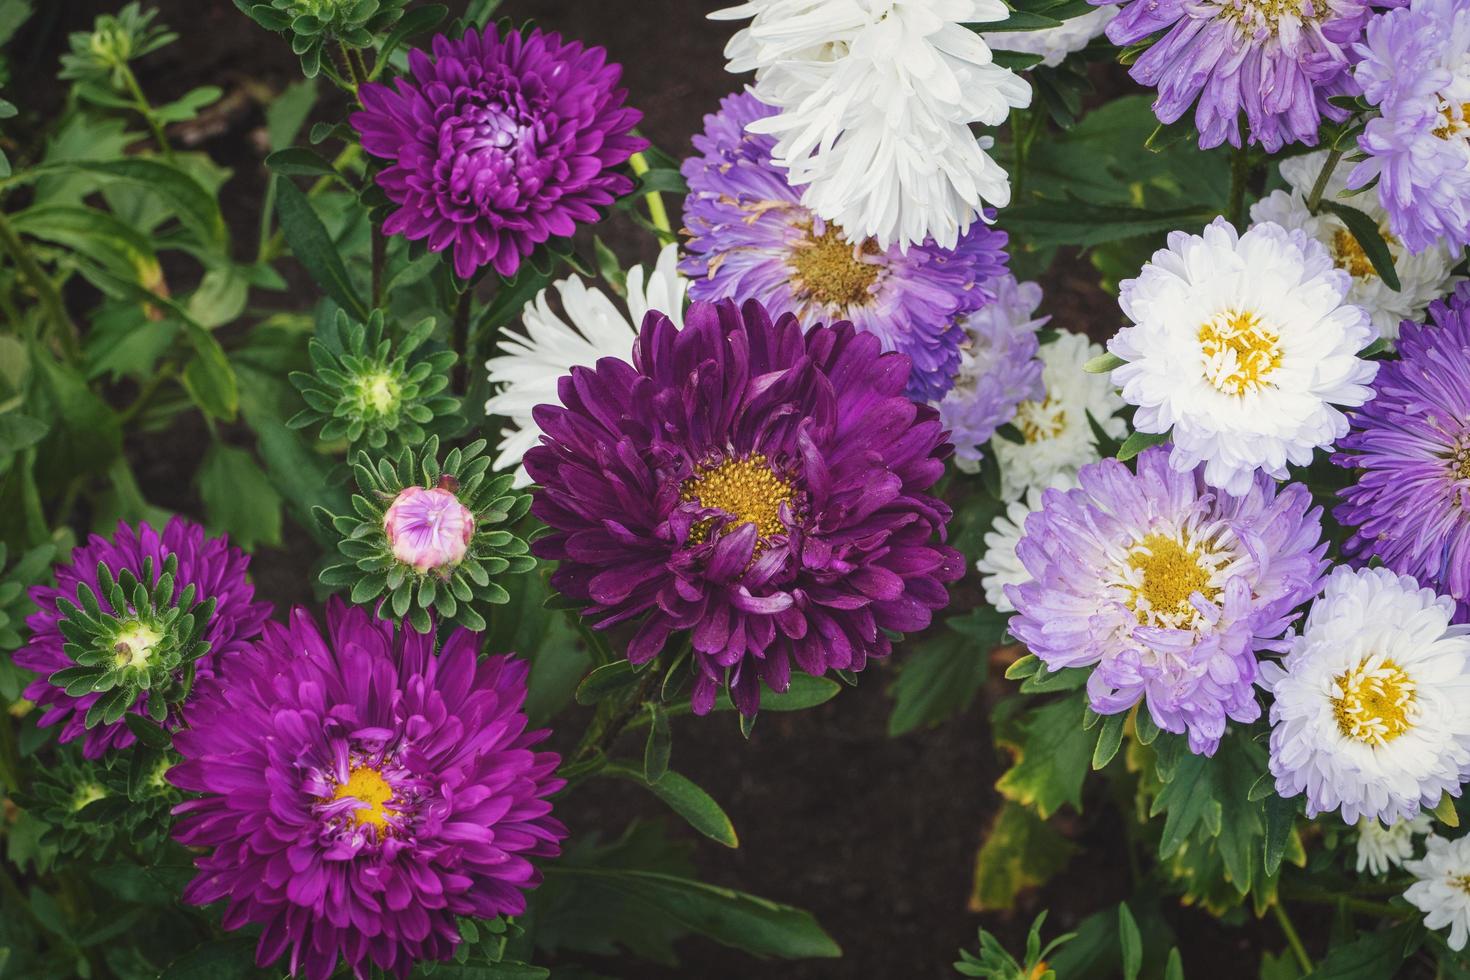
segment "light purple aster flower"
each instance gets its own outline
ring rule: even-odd
[[[222,923],[227,930],[258,924],[257,962],[262,968],[288,954],[290,973],[325,980],[342,960],[361,978],[370,965],[402,978],[420,961],[449,959],[460,939],[455,916],[483,918],[524,913],[525,891],[541,881],[532,857],[555,856],[566,833],[546,798],[561,788],[557,754],[532,749],[550,733],[525,731],[526,663],[506,654],[477,659],[479,636],[464,630],[453,631],[436,655],[432,637],[376,619],[369,611],[335,601],[329,606],[325,636],[309,613],[297,608],[286,627],[272,622],[248,655],[231,660],[200,696],[175,744],[183,760],[167,776],[178,789],[201,795],[175,806],[174,838],[187,847],[207,849],[182,897],[193,905],[227,901]]]
[[[786,172],[772,163],[773,137],[745,132],[747,124],[775,113],[748,91],[726,96],[718,113],[705,116],[705,133],[693,137],[697,155],[686,160],[681,169],[689,185],[683,221],[690,237],[681,269],[691,280],[689,293],[693,300],[756,300],[773,312],[795,314],[804,325],[845,320],[879,338],[885,350],[906,354],[913,364],[908,393],[917,400],[938,400],[951,388],[960,367],[964,317],[992,301],[991,280],[1005,272],[1005,234],[975,221],[950,251],[928,241],[918,246],[881,248],[873,238],[853,245],[838,225],[825,221],[800,203],[801,194],[786,183]]]
[[[430,251],[453,250],[455,272],[466,280],[488,264],[503,276],[514,275],[523,258],[552,236],[570,236],[578,224],[598,221],[598,210],[633,188],[631,178],[611,171],[648,143],[629,133],[642,114],[623,105],[626,91],[617,87],[621,68],[607,63],[605,49],[562,41],[558,34],[508,32],[502,37],[494,24],[453,41],[441,34],[432,41],[433,57],[418,49],[409,53],[411,76],[397,79],[394,87],[373,83],[359,87],[363,110],[350,116],[367,152],[390,163],[374,179],[398,208],[384,223],[384,232],[428,241]]]
[[[1344,553],[1362,563],[1375,558],[1397,573],[1410,575],[1459,603],[1458,621],[1470,620],[1470,283],[1462,283],[1448,301],[1436,301],[1429,309],[1430,323],[1404,322],[1398,343],[1399,360],[1384,361],[1374,383],[1375,398],[1348,415],[1353,430],[1338,443],[1341,450],[1332,461],[1355,471],[1356,483],[1340,492],[1342,503],[1334,509],[1334,518],[1355,531],[1344,545]]]
[[[560,380],[561,406],[540,405],[535,416],[543,441],[525,454],[525,466],[538,485],[532,512],[553,529],[531,546],[538,556],[559,562],[551,582],[603,628],[622,622],[638,623],[626,657],[637,665],[663,650],[671,634],[688,632],[694,652],[693,708],[703,715],[726,683],[739,710],[750,716],[758,710],[761,680],[778,693],[787,689],[793,665],[814,676],[836,668],[856,671],[892,650],[888,632],[918,632],[948,600],[947,584],[963,575],[964,557],[941,543],[951,510],[927,491],[942,474],[949,449],[937,411],[903,396],[909,359],[881,351],[877,339],[844,323],[804,330],[791,313],[774,322],[755,300],[739,308],[729,301],[692,304],[682,330],[660,313],[647,314],[630,364],[607,357]]]
[[[1244,496],[1232,497],[1209,490],[1199,470],[1181,473],[1170,468],[1168,449],[1153,447],[1138,456],[1136,475],[1115,459],[1104,459],[1079,471],[1080,489],[1044,491],[1041,509],[1028,517],[1016,552],[1032,581],[1005,587],[1018,612],[1009,628],[1049,669],[1096,666],[1087,682],[1091,707],[1101,715],[1127,711],[1142,700],[1160,729],[1187,734],[1192,752],[1213,755],[1229,719],[1248,723],[1261,715],[1254,693],[1258,651],[1286,649],[1281,638],[1299,606],[1317,593],[1325,566],[1320,517],[1305,486],[1293,483],[1281,488],[1261,473]]]
[[[145,560],[152,559],[153,576],[147,584],[156,584],[167,556],[176,556],[174,601],[192,584],[196,604],[215,599],[214,611],[202,635],[210,650],[196,662],[196,683],[209,678],[224,660],[240,652],[258,635],[273,609],[269,603],[254,601],[254,589],[246,577],[250,559],[239,549],[230,546],[224,537],[206,537],[203,527],[174,516],[160,533],[145,522],[136,528],[121,522],[110,540],[94,534],[72,553],[70,563],[55,567],[56,587],[36,586],[29,593],[38,609],[26,620],[30,635],[27,645],[14,653],[15,664],[40,675],[23,693],[42,709],[39,726],[61,725],[59,740],[64,743],[83,737],[84,756],[97,759],[110,749],[124,749],[136,741],[125,720],[84,728],[85,715],[102,695],[94,692],[74,697],[48,680],[53,673],[73,666],[74,660],[65,652],[58,598],[76,603],[79,585],[98,592],[98,565],[105,565],[114,577],[126,569],[142,580]],[[129,710],[141,715],[149,702],[145,692]],[[104,597],[104,609],[111,610]]]
[[[1365,42],[1357,46],[1361,60],[1353,73],[1367,100],[1378,107],[1380,115],[1370,120],[1358,143],[1369,156],[1354,169],[1349,179],[1349,187],[1366,187],[1376,179],[1379,199],[1389,216],[1390,229],[1412,253],[1423,251],[1443,240],[1455,246],[1470,244],[1470,7],[1461,0],[1415,0],[1410,5],[1381,14],[1368,23]]]
[[[1350,76],[1351,50],[1370,12],[1367,0],[1129,0],[1105,30],[1110,41],[1121,46],[1135,45],[1160,33],[1164,34],[1136,59],[1129,73],[1139,83],[1159,90],[1153,108],[1160,121],[1172,124],[1197,103],[1194,119],[1202,149],[1226,142],[1241,146],[1239,115],[1245,112],[1248,140],[1274,152],[1292,141],[1315,146],[1322,118],[1341,122],[1349,113],[1327,101],[1331,96],[1357,93]]]
[[[1034,317],[1043,295],[1040,286],[1033,282],[1018,283],[1008,272],[987,284],[997,298],[963,321],[967,337],[955,386],[938,405],[941,418],[955,446],[956,466],[974,472],[983,456],[981,449],[992,437],[997,427],[1013,420],[1022,401],[1040,401],[1045,395],[1037,332],[1051,317]]]

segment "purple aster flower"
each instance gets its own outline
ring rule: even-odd
[[[1375,398],[1348,415],[1352,430],[1340,443],[1333,462],[1356,471],[1356,483],[1339,493],[1343,501],[1334,511],[1334,518],[1355,531],[1344,545],[1344,553],[1364,564],[1375,557],[1396,573],[1409,575],[1459,602],[1459,621],[1470,619],[1470,283],[1461,283],[1452,297],[1429,306],[1429,324],[1403,323],[1397,347],[1400,359],[1383,362],[1374,384]]]
[[[1051,317],[1033,317],[1043,293],[1035,282],[1019,283],[1007,272],[988,283],[996,299],[964,320],[968,343],[962,352],[960,371],[954,387],[938,405],[941,418],[955,446],[956,466],[974,472],[983,456],[981,449],[992,437],[997,427],[1011,421],[1023,401],[1040,401],[1045,395],[1037,332]]]
[[[166,557],[177,557],[173,601],[192,585],[196,604],[214,599],[214,610],[202,634],[210,650],[195,663],[196,683],[209,678],[224,660],[240,652],[258,634],[273,610],[269,603],[254,601],[254,589],[246,577],[250,558],[223,537],[208,537],[200,526],[174,516],[160,533],[145,522],[136,528],[120,522],[111,540],[95,535],[73,551],[70,564],[55,567],[56,587],[36,586],[29,593],[38,609],[26,620],[30,635],[27,645],[14,654],[15,664],[40,675],[23,693],[43,710],[39,726],[61,725],[59,740],[64,743],[82,737],[85,758],[100,758],[107,750],[127,748],[136,740],[124,720],[85,728],[85,715],[103,695],[94,692],[73,696],[47,679],[56,672],[74,666],[74,659],[66,652],[58,599],[76,603],[79,585],[98,593],[98,565],[105,565],[114,578],[126,570],[143,580],[144,563],[151,559],[152,577],[146,580],[150,586],[157,582]],[[145,662],[153,646],[165,640],[145,624],[123,622],[115,639],[118,653]],[[149,703],[145,692],[128,710],[141,715]],[[105,612],[125,613],[111,608],[105,597],[100,597]]]
[[[1368,155],[1350,174],[1349,187],[1366,187],[1377,179],[1379,199],[1389,216],[1389,228],[1411,252],[1422,252],[1444,239],[1456,247],[1470,243],[1470,7],[1461,0],[1414,0],[1413,4],[1378,15],[1369,23],[1354,76],[1367,100],[1378,107],[1380,115],[1370,120],[1357,142]]]
[[[555,856],[566,833],[546,798],[565,784],[553,775],[560,757],[532,749],[550,733],[525,731],[526,663],[506,654],[477,660],[479,635],[456,629],[436,655],[432,637],[376,619],[368,610],[332,601],[325,636],[307,611],[295,609],[287,626],[271,623],[247,656],[233,659],[201,694],[175,744],[183,761],[168,772],[174,786],[202,796],[176,805],[175,839],[187,847],[208,848],[182,897],[197,906],[226,900],[223,927],[261,926],[256,962],[263,968],[289,952],[290,972],[321,980],[334,973],[339,957],[361,978],[369,964],[402,978],[420,961],[448,959],[460,939],[455,916],[486,918],[524,913],[525,891],[541,881],[532,857]]]
[[[481,32],[471,29],[456,41],[437,35],[432,42],[433,58],[418,49],[409,53],[410,76],[397,79],[394,87],[364,83],[358,93],[364,110],[350,117],[366,151],[390,163],[374,179],[398,208],[384,223],[384,232],[427,241],[432,252],[453,248],[455,273],[466,280],[487,264],[504,276],[514,275],[523,258],[551,236],[570,236],[578,224],[599,221],[598,210],[633,188],[631,178],[611,171],[648,143],[629,133],[642,114],[623,105],[626,91],[617,87],[621,66],[607,64],[605,49],[563,42],[558,34],[499,32],[493,23]]]
[[[561,406],[542,405],[535,412],[543,443],[527,452],[524,465],[540,487],[531,510],[554,530],[532,544],[536,555],[559,562],[552,584],[565,595],[585,602],[599,629],[630,620],[638,624],[626,655],[636,665],[656,656],[674,631],[688,631],[695,655],[694,711],[707,713],[724,683],[744,715],[758,710],[762,679],[773,691],[787,690],[792,664],[813,676],[831,669],[859,670],[892,649],[887,631],[921,631],[948,601],[946,584],[963,575],[963,557],[941,543],[951,510],[927,492],[941,474],[948,449],[936,410],[903,397],[910,362],[903,355],[881,352],[878,340],[844,322],[805,331],[791,313],[774,322],[755,300],[740,308],[727,301],[692,304],[682,330],[656,311],[646,316],[630,363],[607,357],[560,380]]]
[[[1050,669],[1096,666],[1087,683],[1091,705],[1100,715],[1124,712],[1143,700],[1158,727],[1187,735],[1192,752],[1212,755],[1229,719],[1248,723],[1261,715],[1253,690],[1259,650],[1284,651],[1283,635],[1299,605],[1317,594],[1325,566],[1319,509],[1312,509],[1309,491],[1298,483],[1278,489],[1269,477],[1259,473],[1245,496],[1233,497],[1212,491],[1203,482],[1202,468],[1182,473],[1170,468],[1168,449],[1155,446],[1138,457],[1136,474],[1114,458],[1083,467],[1078,490],[1045,490],[1041,509],[1028,517],[1016,552],[1032,581],[1005,587],[1018,612],[1009,628]]]
[[[1370,12],[1367,0],[1129,0],[1105,31],[1110,41],[1123,47],[1163,33],[1134,63],[1129,75],[1139,83],[1159,89],[1153,108],[1162,123],[1176,122],[1197,101],[1194,119],[1202,149],[1227,141],[1240,147],[1239,114],[1245,112],[1248,140],[1274,152],[1292,141],[1315,146],[1322,118],[1341,122],[1349,113],[1328,103],[1331,96],[1357,93],[1349,72],[1352,48]]]
[[[929,240],[920,246],[880,248],[875,239],[851,243],[842,228],[821,218],[800,203],[800,194],[786,183],[786,173],[771,161],[775,138],[745,132],[747,124],[775,113],[748,91],[725,97],[718,113],[705,116],[705,132],[692,140],[699,155],[686,160],[681,169],[689,185],[683,221],[690,236],[681,270],[691,278],[689,293],[693,300],[754,299],[772,311],[794,313],[802,323],[848,321],[879,338],[885,350],[902,352],[913,362],[908,394],[917,400],[938,400],[951,388],[960,367],[964,317],[994,300],[989,281],[1005,272],[1005,234],[976,221],[950,251]]]

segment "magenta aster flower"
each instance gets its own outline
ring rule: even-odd
[[[477,660],[478,634],[456,629],[436,655],[433,638],[374,618],[370,612],[335,601],[328,607],[326,635],[306,611],[295,609],[287,627],[272,623],[247,656],[234,659],[202,693],[174,745],[184,760],[168,773],[175,787],[201,796],[177,805],[174,836],[184,846],[210,849],[195,861],[200,873],[184,890],[185,901],[200,905],[225,900],[224,927],[261,926],[256,962],[263,968],[289,952],[290,971],[325,980],[341,959],[361,978],[369,964],[402,978],[420,961],[448,959],[459,940],[455,916],[486,918],[525,912],[524,892],[541,880],[531,858],[557,855],[566,831],[545,799],[565,783],[553,775],[560,757],[532,749],[550,733],[525,731],[526,663],[506,654]]]
[[[632,620],[639,625],[626,653],[631,663],[647,662],[664,648],[672,632],[688,632],[695,655],[694,710],[707,713],[724,683],[743,714],[757,712],[761,679],[776,692],[787,689],[792,666],[817,676],[830,668],[856,670],[891,651],[889,632],[917,632],[949,601],[945,585],[963,574],[963,556],[941,544],[950,509],[927,492],[941,474],[948,449],[936,411],[902,396],[910,365],[905,356],[881,352],[878,340],[845,322],[804,332],[793,314],[773,321],[758,302],[693,303],[681,331],[663,314],[647,315],[630,364],[607,357],[560,380],[561,406],[542,405],[535,412],[543,443],[525,454],[526,469],[540,486],[531,510],[554,530],[533,544],[535,554],[559,562],[552,584],[567,596],[584,601],[598,628]]]
[[[1355,531],[1344,545],[1344,553],[1364,564],[1375,557],[1396,573],[1409,575],[1460,603],[1458,620],[1470,619],[1470,283],[1462,283],[1450,299],[1431,304],[1428,324],[1403,323],[1397,346],[1399,359],[1384,362],[1374,382],[1375,398],[1348,415],[1353,430],[1338,443],[1342,450],[1332,461],[1355,471],[1356,483],[1340,492],[1341,502],[1333,516]]]
[[[1117,714],[1143,701],[1160,729],[1187,734],[1192,752],[1214,753],[1228,719],[1249,723],[1261,715],[1253,690],[1259,650],[1285,651],[1282,635],[1295,616],[1294,609],[1317,594],[1325,566],[1319,509],[1311,509],[1310,492],[1300,483],[1278,488],[1271,477],[1258,473],[1244,496],[1232,497],[1207,488],[1201,468],[1182,473],[1170,468],[1168,449],[1154,446],[1138,457],[1136,475],[1116,459],[1104,459],[1079,471],[1080,489],[1044,491],[1041,509],[1028,517],[1016,552],[1031,580],[1004,590],[1018,611],[1009,628],[1049,669],[1096,666],[1087,682],[1090,704],[1099,714]]]
[[[350,117],[366,151],[390,163],[374,179],[398,209],[384,222],[384,232],[427,241],[430,251],[453,250],[455,273],[466,280],[487,264],[504,276],[514,275],[523,258],[552,236],[570,236],[578,224],[598,221],[598,210],[633,188],[631,178],[611,171],[648,143],[629,134],[642,114],[624,106],[625,90],[617,88],[621,67],[607,63],[605,49],[562,41],[558,34],[508,32],[502,37],[493,23],[480,32],[472,28],[458,40],[435,36],[432,57],[417,49],[409,53],[410,76],[397,79],[394,87],[372,83],[359,87],[363,110]]]
[[[686,160],[681,169],[689,185],[683,222],[691,235],[681,269],[691,280],[689,291],[692,300],[756,300],[770,310],[793,313],[803,323],[847,321],[879,338],[884,349],[906,354],[913,365],[908,394],[918,400],[937,400],[951,389],[960,370],[965,318],[995,300],[993,281],[1006,272],[1005,234],[975,221],[950,250],[928,240],[920,245],[882,248],[874,239],[851,243],[842,229],[801,205],[801,194],[787,184],[787,172],[773,164],[774,137],[745,132],[747,124],[775,113],[748,91],[725,97],[718,113],[705,116],[705,132],[692,140],[699,154]]]
[[[1241,143],[1239,116],[1245,114],[1248,140],[1272,152],[1293,141],[1315,146],[1322,118],[1341,122],[1349,113],[1329,103],[1330,96],[1357,93],[1349,73],[1352,44],[1358,40],[1370,11],[1368,0],[1128,0],[1106,29],[1107,38],[1119,46],[1134,45],[1161,34],[1135,61],[1129,75],[1141,84],[1159,89],[1153,110],[1163,123],[1176,122],[1195,104],[1194,122],[1202,148]]]
[[[475,532],[475,517],[449,488],[410,486],[401,491],[384,514],[384,530],[394,558],[412,567],[421,574],[432,570],[452,568],[463,560]]]
[[[259,632],[273,610],[269,603],[254,601],[254,589],[246,577],[250,558],[222,537],[208,538],[202,527],[175,516],[160,533],[145,522],[136,528],[120,522],[111,540],[94,535],[73,551],[70,564],[55,567],[56,587],[38,585],[29,592],[38,609],[26,620],[30,635],[27,645],[14,654],[15,664],[40,675],[23,693],[43,710],[39,726],[61,725],[59,740],[64,743],[84,737],[83,750],[86,758],[98,758],[110,749],[123,749],[136,741],[123,719],[86,728],[84,720],[89,710],[103,695],[95,692],[74,696],[48,680],[53,673],[73,667],[75,660],[67,652],[58,600],[76,603],[79,586],[98,592],[98,565],[104,565],[115,579],[124,570],[142,579],[145,561],[151,560],[150,586],[157,582],[166,558],[173,555],[177,562],[173,597],[176,602],[187,587],[194,586],[194,603],[216,603],[202,634],[210,650],[195,663],[196,683],[211,676],[224,660],[241,651]],[[113,610],[103,597],[103,610],[121,615],[111,647],[142,665],[157,645],[168,641],[147,623],[130,621],[126,610]],[[141,715],[149,703],[145,692],[128,710]]]

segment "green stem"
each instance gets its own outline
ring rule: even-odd
[[[54,326],[59,342],[70,360],[79,360],[81,351],[78,330],[66,311],[62,298],[55,284],[38,264],[29,249],[15,232],[3,212],[0,212],[0,249],[9,254],[20,272],[27,280],[36,294],[45,316]]]
[[[162,123],[156,118],[151,105],[130,67],[124,64],[121,68],[124,85],[134,100],[136,109],[144,118],[160,151],[172,161],[173,150],[168,140]]]
[[[656,191],[651,191],[646,196],[646,202],[649,213],[650,220],[657,229],[671,236],[673,233],[668,215],[661,193]],[[649,172],[650,167],[642,152],[631,155],[630,164],[634,173],[640,177]]]
[[[137,417],[148,405],[161,387],[175,374],[176,366],[172,363],[166,363],[163,367],[156,371],[142,387],[133,401],[119,413],[118,420],[121,425],[126,425]]]
[[[1234,148],[1231,158],[1231,183],[1227,219],[1239,229],[1245,216],[1245,193],[1250,172],[1248,147],[1242,146]]]
[[[371,283],[370,302],[373,309],[381,308],[384,301],[384,288],[387,242],[380,223],[373,222],[371,228]]]
[[[23,791],[25,787],[20,762],[18,747],[11,717],[8,711],[0,712],[0,782],[8,795],[15,795]]]
[[[1361,914],[1375,916],[1396,921],[1400,921],[1410,917],[1413,913],[1386,903],[1371,901],[1315,888],[1283,884],[1280,889],[1281,897],[1286,900],[1337,907]]]
[[[592,756],[605,754],[634,719],[642,713],[642,705],[656,683],[659,673],[656,660],[644,664],[641,668],[643,672],[639,682],[629,695],[620,700],[605,702],[599,709],[572,758],[572,762],[579,762]]]
[[[350,85],[350,90],[355,98],[362,79],[359,75],[350,49],[343,42],[338,42],[338,49],[346,69],[347,79]]]
[[[467,389],[469,352],[468,347],[468,330],[469,316],[473,299],[473,289],[468,289],[460,295],[455,311],[451,331],[451,346],[458,357],[452,370],[451,390],[457,396],[463,396]]]
[[[1344,154],[1344,150],[1334,149],[1329,152],[1321,170],[1313,185],[1306,202],[1308,209],[1314,213],[1316,212],[1331,176]]]
[[[258,261],[263,263],[272,261],[281,255],[285,246],[284,234],[278,228],[266,244],[258,252]],[[348,144],[337,156],[333,162],[334,169],[345,172],[347,168],[353,164],[361,154],[360,144],[353,142]],[[312,200],[323,193],[340,179],[336,176],[329,175],[321,177],[308,189],[307,197]]]
[[[1314,969],[1314,965],[1294,925],[1286,912],[1282,903],[1278,901],[1272,904],[1272,910],[1279,925],[1294,956],[1305,975],[1311,974]]]

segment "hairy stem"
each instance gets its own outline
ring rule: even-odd
[[[1320,205],[1321,200],[1331,176],[1344,155],[1343,150],[1334,149],[1329,152],[1321,170],[1312,187],[1306,203],[1309,210],[1315,213]]]
[[[130,67],[124,64],[121,68],[124,84],[135,103],[135,108],[144,118],[160,151],[166,158],[173,160],[173,149],[168,140],[162,123],[156,116],[150,103]]]

